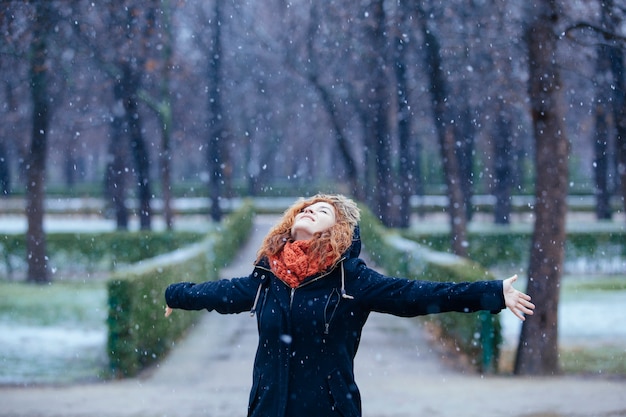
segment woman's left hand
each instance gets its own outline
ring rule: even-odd
[[[523,321],[525,320],[525,315],[532,315],[535,305],[530,301],[532,297],[522,292],[517,290],[513,287],[513,283],[518,279],[517,274],[507,279],[503,280],[503,293],[506,307],[518,318]]]

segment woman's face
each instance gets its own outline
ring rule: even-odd
[[[326,230],[333,226],[336,222],[336,215],[334,207],[330,203],[322,202],[317,202],[304,208],[301,212],[297,214],[291,229],[291,234],[294,240],[308,240],[312,238],[315,233],[321,232]]]

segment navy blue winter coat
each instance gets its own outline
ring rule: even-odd
[[[344,260],[330,271],[307,279],[297,289],[292,289],[273,275],[266,260],[257,265],[249,276],[227,280],[211,281],[200,284],[184,283],[169,285],[164,296],[169,307],[190,310],[205,309],[222,313],[239,313],[249,311],[256,313],[259,338],[253,372],[253,384],[249,398],[248,417],[357,417],[361,416],[361,397],[354,378],[353,365],[364,324],[372,311],[407,317],[450,311],[469,312],[484,310],[497,312],[505,307],[501,281],[488,281],[454,284],[403,279],[384,276],[371,269],[359,258],[360,241],[356,241]]]

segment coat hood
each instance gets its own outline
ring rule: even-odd
[[[346,260],[355,259],[359,257],[361,249],[361,245],[360,228],[358,224],[354,228],[352,239],[352,243],[349,249],[345,253],[343,257],[340,265],[341,271],[341,286],[340,293],[342,298],[349,299],[353,299],[355,298],[347,293],[345,287],[345,274],[344,261]]]
[[[344,257],[346,259],[351,259],[360,257],[361,247],[361,242],[360,229],[359,225],[356,225],[353,234],[352,239],[352,243],[349,249],[345,252]]]

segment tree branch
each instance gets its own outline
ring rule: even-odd
[[[614,32],[605,29],[597,25],[587,22],[579,22],[567,27],[564,31],[564,35],[569,39],[579,42],[575,37],[575,33],[582,30],[588,29],[602,36],[605,41],[614,42],[619,42],[624,43],[624,47],[626,48],[626,37]]]

